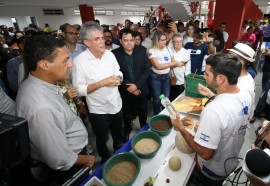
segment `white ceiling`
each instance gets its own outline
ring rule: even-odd
[[[268,4],[269,1],[270,3],[270,0],[253,0],[254,2],[264,14],[269,13],[269,9],[270,11]]]
[[[149,5],[157,6],[160,4],[162,4],[174,18],[177,14],[177,17],[183,17],[183,15],[188,16],[188,14],[183,5],[183,3],[179,3],[178,0],[0,0],[0,6],[2,2],[7,6],[41,6],[45,8],[51,7],[76,8],[81,4],[85,4],[90,5],[97,8],[111,9],[132,10],[149,10]],[[268,0],[253,0],[256,5],[261,9],[263,13],[268,13]],[[204,1],[202,0],[182,0],[183,2],[200,1]],[[127,4],[138,5],[135,7],[130,7],[124,6]],[[0,11],[1,13],[1,8]]]

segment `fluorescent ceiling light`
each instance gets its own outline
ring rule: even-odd
[[[181,0],[175,0],[175,2],[187,3],[187,1]]]
[[[104,7],[95,7],[92,9],[99,10],[104,9]]]
[[[270,2],[267,3],[270,4]]]
[[[156,7],[160,6],[158,5],[144,5],[149,7],[151,6]]]
[[[126,4],[123,6],[132,7],[137,7],[139,5],[131,4]]]

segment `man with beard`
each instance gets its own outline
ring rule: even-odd
[[[202,66],[203,62],[204,56],[215,53],[215,46],[214,46],[212,41],[209,41],[208,37],[208,33],[204,33],[203,36],[199,33],[195,33],[194,35],[193,42],[186,43],[185,47],[184,48],[188,50],[190,52],[191,64],[191,73],[202,74],[203,74]]]
[[[200,117],[200,125],[194,138],[190,133],[186,131],[184,126],[178,115],[175,120],[171,119],[174,126],[182,135],[189,146],[197,153],[196,160],[196,165],[189,181],[195,185],[212,186],[221,186],[224,180],[237,166],[239,162],[237,158],[242,147],[245,137],[246,129],[248,125],[248,117],[249,117],[252,99],[248,92],[243,89],[239,89],[237,86],[238,77],[240,76],[242,66],[238,57],[233,54],[215,54],[206,59],[206,67],[204,77],[208,86],[217,92],[216,96],[210,99],[209,103],[205,107]],[[198,90],[200,91],[201,86],[198,86]]]
[[[86,49],[86,46],[81,44],[77,44],[78,40],[78,36],[79,34],[76,28],[73,26],[67,23],[66,23],[62,25],[61,24],[60,28],[62,32],[62,37],[61,37],[65,43],[65,45],[68,51],[70,57],[72,61],[75,57]]]
[[[119,47],[119,45],[113,44],[112,41],[113,38],[112,33],[110,30],[106,29],[102,32],[104,33],[105,44],[105,48],[110,51],[111,51]]]

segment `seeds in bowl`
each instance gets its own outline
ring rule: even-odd
[[[146,138],[139,140],[135,145],[135,147],[136,151],[142,154],[147,154],[153,152],[159,147],[159,143],[153,139],[147,138]]]
[[[154,122],[153,121],[152,128],[159,131],[163,131],[167,130],[171,127],[170,123],[167,122],[163,120],[158,120]]]

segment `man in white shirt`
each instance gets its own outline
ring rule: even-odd
[[[178,22],[177,25],[178,28],[178,32],[183,38],[186,33],[185,27],[183,22]]]
[[[194,169],[190,179],[190,182],[196,185],[210,186],[209,185],[221,186],[225,178],[235,169],[239,162],[239,161],[233,157],[238,157],[245,138],[246,129],[248,125],[248,117],[250,113],[251,103],[251,97],[247,91],[239,89],[237,86],[237,80],[241,72],[242,65],[238,57],[232,54],[216,54],[210,56],[206,61],[206,67],[204,77],[208,86],[218,92],[215,98],[210,98],[212,101],[207,104],[200,117],[200,125],[194,137],[186,130],[178,115],[175,120],[171,119],[173,124],[180,132],[190,147],[197,153],[196,160],[197,165]],[[200,85],[198,89],[200,92]]]
[[[138,31],[140,32],[143,38],[142,45],[143,46],[147,49],[151,49],[150,48],[152,41],[149,37],[146,36],[148,36],[147,32],[146,27],[140,27]]]
[[[87,48],[87,49],[75,58],[72,70],[72,78],[73,86],[77,87],[79,96],[85,96],[88,107],[90,112],[89,119],[96,137],[97,150],[102,159],[104,163],[111,155],[106,143],[108,139],[108,131],[111,130],[113,141],[113,147],[116,151],[122,144],[122,102],[118,88],[122,80],[123,76],[117,61],[113,53],[105,49],[105,40],[102,27],[98,24],[94,22],[87,22],[82,25],[80,32],[80,36]]]
[[[226,30],[227,24],[224,22],[223,21],[220,25],[220,30],[223,34],[224,42],[226,43],[228,41],[229,35],[225,30]]]
[[[173,47],[171,48],[172,52],[172,56],[174,57],[175,61],[179,62],[183,62],[185,64],[184,66],[171,68],[171,72],[172,74],[173,72],[177,79],[176,85],[171,85],[170,88],[170,100],[172,101],[176,98],[184,91],[185,75],[189,74],[191,69],[190,54],[190,52],[181,46],[183,46],[183,38],[180,33],[177,33],[172,36],[172,45]]]
[[[251,114],[249,118],[252,119],[253,113],[255,109],[255,90],[256,88],[254,80],[250,74],[246,71],[247,66],[255,61],[254,56],[255,56],[255,52],[251,47],[247,45],[242,43],[238,43],[231,49],[227,49],[231,52],[237,55],[240,59],[240,61],[242,65],[241,73],[237,83],[238,88],[246,90],[250,95],[252,99],[251,112]]]

